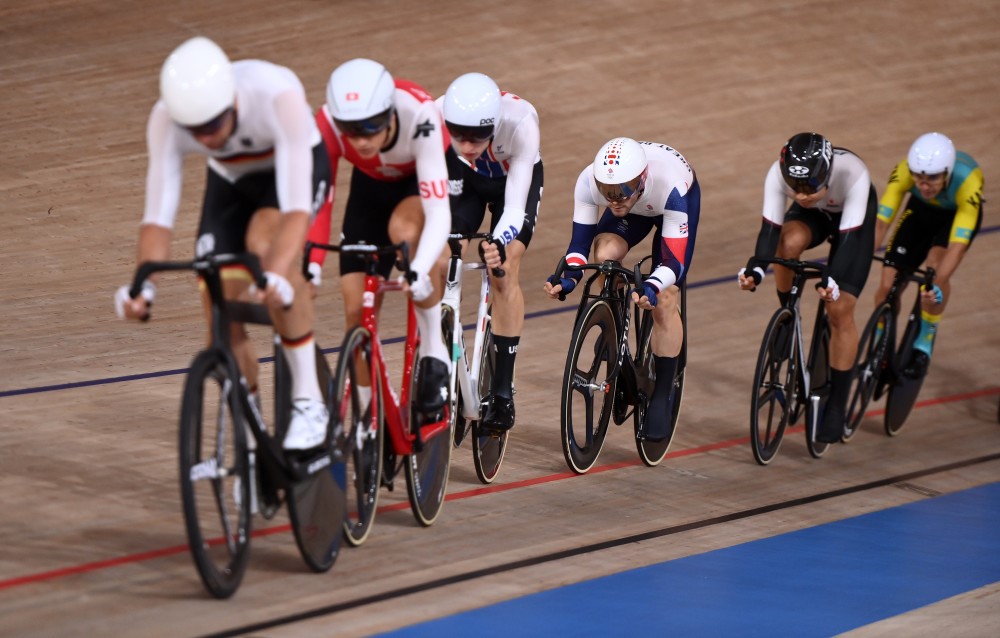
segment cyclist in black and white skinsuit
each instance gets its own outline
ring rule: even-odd
[[[799,259],[803,251],[831,240],[829,276],[816,287],[825,302],[831,329],[830,355],[831,393],[816,440],[831,443],[840,441],[846,420],[846,406],[858,343],[858,333],[854,315],[857,300],[865,284],[871,266],[878,201],[867,167],[859,157],[846,149],[835,148],[822,136],[815,133],[801,133],[792,137],[782,149],[780,157],[771,167],[765,180],[762,225],[757,240],[754,257],[737,275],[741,289],[752,290],[763,281],[764,269],[755,259],[776,256],[788,259]],[[779,299],[786,300],[791,288],[792,272],[783,267],[775,265],[775,279]],[[785,209],[788,198],[794,201]]]
[[[492,310],[496,366],[483,417],[483,427],[497,431],[507,431],[514,425],[513,368],[524,320],[524,299],[519,283],[519,267],[536,225],[543,185],[543,168],[539,150],[540,136],[537,112],[530,103],[513,94],[501,91],[490,77],[479,73],[468,73],[457,78],[449,87],[445,95],[437,100],[451,137],[451,144],[446,155],[449,173],[453,233],[472,233],[479,229],[488,206],[492,214],[490,227],[491,239],[480,243],[479,250],[490,270],[491,286],[495,293]],[[503,267],[504,277],[494,277],[491,269]]]
[[[231,61],[213,41],[197,36],[178,47],[163,64],[160,81],[161,98],[152,108],[147,127],[148,165],[145,211],[138,239],[138,262],[167,260],[180,198],[184,156],[193,153],[208,156],[208,175],[196,247],[196,256],[251,251],[261,257],[269,285],[256,294],[266,303],[293,375],[293,414],[283,446],[290,449],[306,449],[322,444],[330,417],[317,381],[311,294],[298,266],[311,215],[326,198],[329,185],[329,163],[301,83],[291,70],[260,60]],[[231,329],[231,342],[242,372],[253,391],[257,382],[257,359],[242,324]],[[138,299],[130,299],[125,285],[115,293],[117,314],[132,319],[147,318],[156,287],[149,281]],[[223,273],[226,297],[244,295],[252,282],[243,269],[230,269]],[[203,303],[208,307],[207,293],[203,293]]]

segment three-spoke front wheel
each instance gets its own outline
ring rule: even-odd
[[[184,388],[179,433],[179,463],[181,491],[189,547],[197,569],[206,589],[216,598],[229,598],[240,585],[249,558],[251,479],[247,455],[246,432],[238,402],[236,383],[222,354],[209,350],[199,354],[192,363]]]
[[[570,469],[579,474],[587,472],[595,463],[604,443],[611,414],[616,381],[612,374],[617,361],[617,330],[611,308],[606,301],[598,300],[587,307],[577,320],[571,342],[563,378],[561,409],[561,437],[564,456]]]
[[[795,410],[798,390],[796,386],[799,379],[797,344],[795,337],[794,316],[790,310],[782,308],[775,312],[766,328],[760,349],[755,370],[751,400],[750,423],[751,446],[755,460],[761,465],[769,464],[780,447],[785,430]]]

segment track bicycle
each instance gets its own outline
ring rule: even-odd
[[[683,395],[687,348],[686,286],[681,282],[679,311],[684,329],[684,336],[672,389],[675,393],[670,436],[662,441],[650,441],[645,436],[646,413],[654,387],[655,371],[651,342],[653,323],[652,313],[632,303],[631,290],[645,279],[640,268],[653,257],[647,255],[630,270],[613,260],[579,265],[567,265],[564,257],[556,268],[555,277],[561,278],[566,271],[593,271],[584,286],[573,329],[562,385],[561,416],[561,441],[565,459],[570,469],[579,475],[588,472],[596,462],[605,441],[610,420],[619,426],[632,417],[636,447],[642,462],[649,467],[659,464],[665,456],[675,432]],[[636,325],[634,346],[630,345],[630,332],[633,319]],[[596,283],[600,292],[591,292]]]
[[[484,484],[492,483],[498,474],[506,452],[509,431],[498,432],[481,426],[495,370],[495,352],[491,318],[490,295],[491,287],[486,265],[480,262],[467,263],[462,260],[463,241],[489,240],[492,236],[484,232],[463,234],[450,234],[448,240],[451,253],[448,263],[445,292],[442,301],[442,334],[452,353],[452,372],[450,380],[451,405],[449,413],[452,423],[455,447],[459,447],[471,431],[474,464],[478,478]],[[467,349],[461,318],[461,304],[463,272],[477,270],[481,278],[472,352]],[[503,270],[494,269],[494,276],[503,276]]]
[[[265,422],[258,401],[240,372],[229,339],[231,321],[266,325],[272,322],[264,305],[224,299],[221,271],[228,266],[241,266],[249,271],[260,290],[267,286],[257,257],[251,253],[211,255],[191,261],[147,262],[138,267],[129,294],[136,299],[145,280],[154,272],[191,270],[198,274],[206,286],[211,304],[211,343],[195,356],[185,381],[179,425],[179,469],[182,500],[189,548],[205,588],[216,598],[229,598],[239,587],[248,563],[253,507],[268,519],[286,502],[296,543],[305,563],[315,572],[329,571],[339,555],[346,507],[346,472],[341,446],[341,433],[331,421],[325,444],[309,451],[286,451],[281,446],[291,415],[291,373],[275,334],[275,417],[273,430]],[[328,405],[332,409],[332,378],[317,346],[317,371]]]
[[[850,397],[848,423],[843,440],[849,440],[859,428],[870,401],[877,400],[887,392],[883,431],[890,437],[898,434],[915,403],[925,375],[914,378],[903,372],[910,360],[921,328],[921,295],[916,295],[897,347],[897,318],[900,308],[902,293],[909,282],[916,282],[922,290],[932,290],[936,273],[932,267],[909,272],[898,269],[886,299],[875,307],[860,337],[856,366],[858,381]],[[875,254],[874,261],[885,262],[883,257]]]
[[[377,246],[367,244],[335,245],[306,242],[305,254],[310,255],[313,248],[336,252],[357,254],[365,260],[366,270],[361,323],[348,331],[343,340],[335,371],[332,413],[344,431],[346,443],[344,453],[348,466],[347,476],[354,486],[349,493],[344,532],[349,545],[358,546],[366,540],[373,526],[381,485],[391,490],[399,470],[404,468],[410,506],[415,519],[423,526],[431,525],[441,512],[447,486],[452,444],[450,406],[447,400],[444,412],[428,424],[412,402],[416,389],[420,339],[413,302],[407,294],[407,332],[405,342],[401,392],[397,393],[391,383],[378,331],[378,312],[376,300],[385,292],[402,292],[405,284],[398,280],[384,280],[378,273],[378,262],[383,259],[392,259],[407,278],[411,277],[408,244]],[[361,387],[371,388],[367,397]]]
[[[772,315],[764,332],[755,369],[750,414],[750,441],[755,460],[761,465],[769,464],[780,448],[786,428],[797,422],[805,410],[807,448],[812,458],[821,458],[830,444],[816,440],[816,434],[830,391],[829,343],[830,331],[824,301],[820,300],[813,328],[807,360],[801,319],[800,300],[806,280],[826,278],[827,267],[822,263],[776,258],[755,260],[759,265],[778,264],[793,271],[793,283],[787,300]]]

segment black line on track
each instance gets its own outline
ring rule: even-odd
[[[225,637],[242,635],[322,617],[451,585],[487,577],[493,575],[644,541],[717,525],[865,491],[1000,459],[1000,452],[989,455],[973,458],[847,487],[678,525],[524,559],[441,578],[418,584],[285,616],[262,622],[242,626],[207,635],[211,637]]]

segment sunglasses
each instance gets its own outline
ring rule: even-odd
[[[393,111],[390,107],[390,109],[366,119],[349,121],[334,118],[334,122],[338,129],[346,135],[353,137],[374,135],[388,128]]]
[[[605,184],[595,180],[597,185],[598,190],[601,196],[611,203],[618,203],[626,201],[637,195],[643,185],[644,179],[644,173],[627,182],[619,184]]]
[[[223,127],[226,122],[228,115],[234,111],[231,106],[211,120],[203,124],[194,126],[189,126],[185,127],[190,133],[196,137],[202,137],[214,135]]]
[[[451,137],[460,141],[465,141],[475,143],[479,143],[492,139],[495,129],[494,125],[472,126],[455,124],[450,122],[445,123]]]

